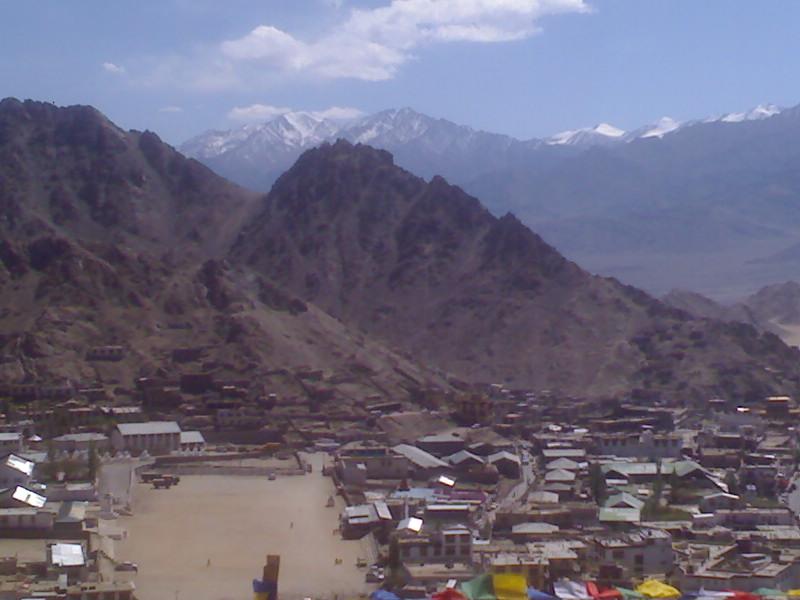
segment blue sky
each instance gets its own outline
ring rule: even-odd
[[[666,115],[681,120],[743,110],[767,101],[786,106],[800,103],[800,79],[798,75],[800,1],[679,0],[169,0],[106,0],[5,2],[0,27],[0,95],[94,105],[125,128],[152,129],[174,144],[206,129],[230,127],[288,109],[317,111],[339,116],[403,106],[479,128],[527,138],[605,122],[628,130]]]

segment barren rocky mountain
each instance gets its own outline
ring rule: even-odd
[[[264,198],[244,191],[162,143],[153,133],[123,132],[93,109],[6,100],[0,104],[0,178],[3,241],[0,245],[0,377],[4,381],[46,381],[126,385],[137,375],[172,375],[187,371],[208,371],[251,380],[269,390],[302,389],[300,372],[318,371],[313,385],[346,400],[372,394],[401,398],[426,385],[446,387],[449,373],[470,382],[502,381],[512,385],[556,389],[579,395],[631,394],[636,398],[704,399],[713,394],[752,398],[768,393],[798,391],[798,352],[748,326],[692,318],[614,280],[591,276],[553,249],[511,215],[496,219],[476,199],[436,177],[428,183],[395,166],[389,153],[344,141],[306,152]],[[86,360],[91,347],[111,344],[124,346],[125,358],[117,363]],[[200,348],[199,357],[179,365],[171,352],[179,348]]]
[[[797,351],[787,348],[775,335],[761,335],[750,326],[695,319],[615,280],[592,276],[567,260],[511,215],[496,219],[474,198],[436,176],[428,183],[397,167],[387,152],[342,141],[306,152],[293,167],[277,181],[256,218],[243,231],[232,248],[230,262],[251,267],[269,279],[348,324],[404,350],[418,360],[440,366],[470,381],[503,381],[512,385],[559,389],[578,394],[599,395],[631,392],[638,397],[702,398],[714,393],[753,396],[798,385]]]
[[[796,345],[800,342],[800,284],[793,281],[767,286],[734,304],[725,305],[693,292],[674,290],[663,298],[665,303],[699,317],[746,323],[764,331],[768,331],[780,336],[788,343]]]
[[[252,125],[226,132],[208,132],[186,143],[181,149],[226,177],[250,188],[267,191],[280,173],[306,149],[337,137],[391,151],[397,164],[424,178],[441,175],[480,199],[496,216],[510,211],[568,257],[593,272],[610,275],[659,295],[673,288],[690,289],[729,302],[773,282],[800,278],[798,240],[800,233],[797,138],[800,133],[800,107],[782,109],[773,105],[762,105],[748,111],[708,117],[680,123],[669,118],[626,132],[607,124],[564,132],[545,140],[521,140],[477,130],[406,109],[382,111],[346,125],[306,121],[310,116],[295,115],[295,127],[283,117],[262,125]]]
[[[268,391],[298,387],[294,373],[315,368],[325,372],[320,386],[335,387],[341,394],[399,392],[438,381],[436,377],[258,276],[223,260],[229,245],[255,205],[256,196],[228,182],[161,142],[154,133],[123,132],[91,107],[60,108],[44,103],[8,99],[0,103],[0,232],[0,379],[4,382],[101,382],[126,386],[139,375],[173,376],[183,371],[212,371],[231,377],[248,377],[262,383]],[[90,347],[112,344],[125,347],[125,358],[118,363],[86,360]],[[183,365],[174,364],[171,358],[174,348],[202,348],[199,360]]]

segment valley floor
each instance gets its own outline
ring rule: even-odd
[[[310,475],[281,477],[271,482],[265,477],[198,475],[181,477],[180,484],[167,490],[154,490],[149,485],[137,484],[133,504],[134,516],[121,518],[119,523],[128,530],[126,539],[117,544],[117,559],[138,562],[139,572],[135,579],[138,597],[143,599],[244,600],[252,597],[251,580],[260,577],[267,553],[281,555],[279,595],[287,599],[309,597],[318,598],[353,597],[366,592],[365,570],[356,567],[357,558],[373,559],[367,540],[347,541],[334,533],[343,504],[337,497],[336,506],[328,508],[325,503],[334,491],[332,480],[321,475],[325,455],[308,456],[314,470]],[[337,557],[342,559],[342,564],[333,564]]]

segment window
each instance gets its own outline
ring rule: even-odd
[[[612,553],[612,558],[616,560],[620,560],[624,559],[624,554],[625,556],[624,550],[619,549],[621,550],[614,550]]]
[[[644,560],[644,556],[642,555],[636,555],[634,559],[635,564],[639,567],[643,565]]]

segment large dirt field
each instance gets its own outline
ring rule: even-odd
[[[182,476],[179,485],[168,490],[154,490],[149,485],[137,484],[133,502],[134,517],[121,517],[119,524],[128,530],[127,538],[117,544],[116,559],[134,561],[140,566],[135,581],[139,600],[249,600],[252,596],[251,579],[260,577],[266,554],[281,554],[279,597],[283,599],[305,598],[352,598],[366,592],[365,571],[354,566],[358,557],[371,558],[367,541],[345,541],[333,533],[343,506],[339,497],[334,508],[324,506],[333,489],[331,479],[321,476],[322,454],[309,457],[315,469],[311,475],[278,478],[273,481],[259,477],[225,476]],[[344,561],[341,565],[334,565],[336,556]]]

